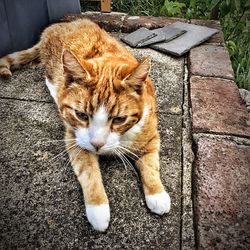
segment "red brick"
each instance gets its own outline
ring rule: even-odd
[[[229,79],[234,79],[234,73],[231,64],[230,58],[228,52],[226,48],[220,46],[210,45],[202,45],[191,50],[189,59],[190,67],[190,74],[192,75],[207,76],[219,77]]]
[[[250,164],[250,146],[243,146],[227,140],[218,141],[210,139],[199,139],[197,145],[197,158],[195,164],[195,191],[194,202],[197,236],[199,245],[198,249],[250,249],[249,232],[250,205],[249,198],[250,188],[249,184],[250,176],[249,168]]]
[[[192,21],[191,19],[191,24],[201,25],[202,26],[206,26],[210,28],[214,28],[219,30],[219,32],[211,37],[210,39],[206,41],[206,43],[211,44],[215,44],[224,45],[224,37],[223,33],[221,29],[220,22],[217,20],[207,20],[193,19]]]
[[[192,76],[190,80],[191,86],[191,94],[192,116],[193,132],[210,132],[245,136],[250,137],[249,115],[247,111],[246,107],[241,98],[236,84],[232,81],[223,79],[207,77],[202,77]]]

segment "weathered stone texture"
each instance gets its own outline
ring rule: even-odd
[[[198,26],[193,24],[189,24],[181,22],[177,22],[175,23],[170,25],[169,27],[173,28],[177,28],[188,32],[186,32],[182,35],[177,37],[177,38],[172,40],[169,42],[165,42],[151,45],[150,47],[154,48],[154,49],[158,50],[175,55],[176,56],[181,56],[192,48],[200,44],[205,41],[214,34],[218,32],[217,31],[216,29],[212,29],[204,26]]]
[[[250,176],[249,168],[250,164],[250,146],[239,145],[233,142],[225,140],[218,141],[210,139],[199,139],[197,143],[197,158],[195,164],[195,196],[194,200],[197,236],[198,238],[199,249],[250,249],[250,240],[249,235],[250,225],[249,221],[250,217],[250,203],[249,198],[250,188],[249,184]]]
[[[190,78],[191,90],[192,119],[193,127],[193,132],[211,132],[237,135],[250,137],[249,115],[245,106],[240,96],[239,91],[236,85],[233,81],[208,77],[200,77],[194,76]]]
[[[190,51],[189,64],[190,62],[190,74],[193,75],[205,76],[218,77],[229,79],[234,79],[234,73],[231,64],[230,58],[228,52],[226,48],[220,46],[210,45],[201,45],[201,46],[194,48]]]
[[[123,23],[123,27],[122,32],[131,32],[141,27],[145,27],[149,29],[154,29],[163,27],[163,26],[171,24],[177,22],[177,21],[186,22],[186,20],[181,18],[166,17],[162,17],[142,16],[126,16]]]
[[[67,21],[71,21],[80,18],[88,18],[93,21],[99,24],[101,27],[110,32],[119,31],[126,33],[129,33],[134,31],[142,27],[145,27],[149,29],[154,29],[163,27],[163,26],[171,24],[178,21],[185,22],[187,22],[187,19],[168,17],[164,17],[142,16],[131,16],[124,14],[103,14],[96,12],[92,13],[87,12],[80,15],[69,15],[67,16],[62,20]]]
[[[224,37],[223,33],[221,29],[220,22],[217,20],[206,20],[196,19],[192,19],[191,22],[191,24],[194,24],[208,27],[218,29],[219,31],[218,33],[214,35],[205,42],[205,43],[212,44],[224,45]]]
[[[125,17],[126,14],[117,15],[111,14],[92,13],[88,13],[88,12],[81,15],[68,15],[62,20],[65,21],[72,21],[81,18],[87,18],[95,22],[107,31],[111,32],[120,31],[122,31],[121,30],[123,26],[123,21]]]

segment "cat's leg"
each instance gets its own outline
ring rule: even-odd
[[[66,133],[65,140],[68,151],[69,157],[75,173],[79,181],[83,191],[85,203],[86,210],[86,214],[89,221],[96,230],[104,232],[108,227],[110,219],[110,211],[108,199],[103,185],[98,159],[97,155],[88,152],[83,150],[78,147],[74,149],[72,141],[71,144],[68,139],[72,139],[72,137],[68,136],[69,134]]]
[[[159,150],[154,146],[159,144],[159,139],[155,138],[149,143],[152,145],[148,145],[148,149],[146,153],[139,158],[136,163],[139,168],[141,174],[143,185],[144,192],[147,206],[153,212],[161,215],[170,211],[171,200],[168,194],[165,190],[160,178]]]

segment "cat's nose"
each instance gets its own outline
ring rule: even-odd
[[[105,142],[101,140],[91,140],[90,142],[91,144],[96,150],[97,151],[106,144],[105,143]]]

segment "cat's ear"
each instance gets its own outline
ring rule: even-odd
[[[150,58],[145,58],[134,70],[125,80],[126,84],[128,84],[137,94],[141,95],[143,91],[144,84],[149,74],[151,66],[151,63]]]
[[[70,52],[68,50],[64,50],[63,52],[62,59],[64,72],[66,79],[67,84],[69,84],[74,81],[79,79],[80,80],[90,80],[93,67],[92,64],[91,64],[86,61],[82,61],[80,65],[80,63],[76,57]]]

